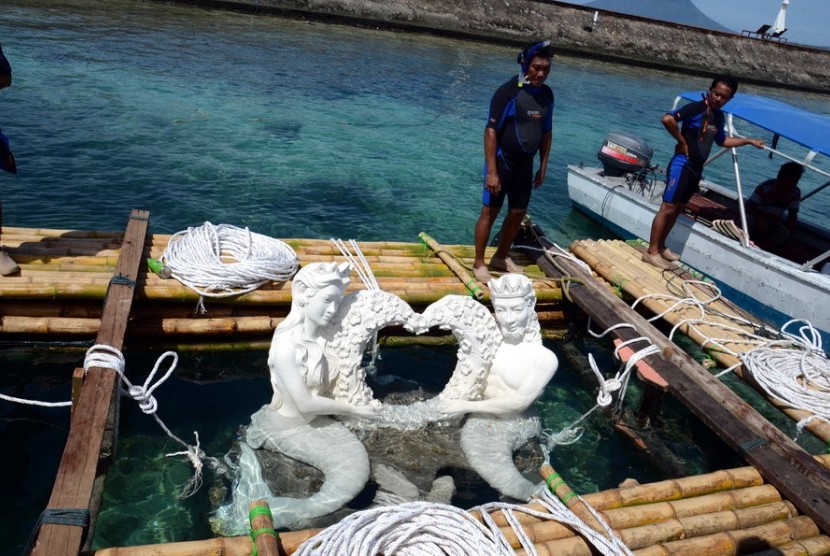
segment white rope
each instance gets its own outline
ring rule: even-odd
[[[124,358],[120,351],[108,345],[99,344],[93,352],[92,348],[87,351],[84,366],[85,375],[90,367],[97,367],[108,368],[118,370],[119,374],[123,371],[124,365]],[[19,398],[0,394],[0,398],[12,402],[24,405],[28,405],[44,407],[67,407],[72,406],[72,401],[60,402],[44,402]]]
[[[297,270],[299,262],[295,252],[283,241],[226,224],[214,225],[206,221],[202,226],[190,228],[172,235],[162,258],[164,265],[177,280],[197,292],[200,296],[220,298],[248,293],[271,281],[284,282],[290,280]]]
[[[741,355],[741,360],[754,379],[768,395],[782,403],[801,410],[811,412],[813,415],[796,423],[798,432],[815,419],[821,419],[830,424],[830,362],[821,350],[820,336],[810,334],[816,342],[793,342],[801,344],[798,349],[787,349],[771,347],[759,347]],[[783,331],[794,320],[784,325]],[[789,334],[792,339],[797,338]]]
[[[824,351],[820,332],[807,321],[799,319],[793,319],[784,324],[779,331],[762,324],[761,329],[766,336],[747,331],[744,327],[758,328],[760,324],[738,315],[719,313],[721,317],[733,321],[735,325],[724,322],[706,319],[712,311],[711,305],[722,297],[720,290],[714,284],[693,280],[683,280],[682,287],[685,298],[667,294],[648,294],[640,297],[632,304],[632,308],[646,299],[663,299],[672,302],[670,307],[648,320],[654,321],[681,307],[697,308],[697,316],[683,319],[674,325],[669,334],[670,341],[678,329],[685,325],[687,335],[704,339],[699,343],[703,349],[709,346],[737,358],[738,362],[714,375],[718,378],[743,366],[767,395],[781,403],[812,414],[796,424],[797,429],[796,438],[807,425],[818,418],[830,424],[830,364]],[[712,337],[699,326],[706,325],[707,331],[716,328],[729,332],[733,337]],[[741,352],[729,348],[728,344],[743,344],[751,347]],[[693,289],[692,285],[712,291],[708,297]],[[798,327],[795,333],[788,330],[792,326]]]
[[[522,245],[522,249],[540,252],[544,254],[547,259],[553,263],[555,257],[563,258],[571,262],[579,267],[589,275],[591,275],[591,268],[588,264],[559,246],[558,244],[553,243],[552,247],[539,247],[527,245]]]
[[[384,554],[400,556],[467,556],[471,555],[510,556],[516,554],[490,513],[501,511],[525,552],[531,556],[538,556],[535,546],[517,517],[516,513],[524,513],[545,520],[554,520],[572,528],[603,555],[615,556],[632,554],[598,513],[590,505],[584,504],[605,530],[605,535],[588,526],[555,496],[545,489],[532,498],[548,511],[535,510],[528,506],[495,502],[477,506],[467,511],[449,505],[419,501],[390,506],[375,507],[352,514],[302,543],[294,553],[298,556],[371,556]],[[472,512],[480,513],[482,522],[472,516]]]
[[[330,238],[330,239],[355,271],[367,289],[380,289],[379,285],[370,266],[359,245],[355,240],[351,239],[348,247],[340,238]]]
[[[359,245],[355,240],[350,239],[348,247],[340,238],[329,238],[338,249],[347,261],[356,272],[361,280],[368,290],[379,290],[381,289],[372,270]],[[377,330],[373,335],[370,359],[365,366],[366,373],[371,376],[375,376],[377,369],[377,361],[380,357],[379,350],[378,334]]]
[[[614,400],[614,393],[619,392],[614,409],[615,413],[621,412],[632,370],[638,362],[649,355],[660,353],[660,349],[656,346],[645,336],[640,336],[621,343],[614,348],[614,357],[622,363],[613,377],[607,378],[601,372],[592,354],[588,354],[588,362],[599,384],[599,389],[595,405],[574,421],[555,434],[548,430],[543,430],[543,435],[546,440],[547,447],[552,450],[555,446],[571,444],[579,440],[585,430],[579,425],[596,410],[610,406]],[[600,333],[593,332],[590,327],[591,321],[589,316],[588,325],[588,331],[594,338],[601,338],[610,332],[622,328],[635,328],[632,324],[623,322],[612,326]],[[620,351],[631,344],[642,341],[647,342],[646,347],[634,352],[628,360],[623,363]]]
[[[212,469],[220,469],[225,466],[214,458],[210,458],[200,449],[198,433],[194,431],[196,439],[196,446],[189,445],[173,433],[157,415],[158,403],[152,393],[171,376],[178,362],[178,357],[175,352],[169,351],[162,354],[157,360],[150,374],[142,385],[133,385],[125,375],[125,359],[122,353],[116,348],[103,344],[96,344],[87,351],[84,362],[84,370],[94,367],[108,368],[116,371],[126,388],[121,387],[121,394],[137,401],[142,412],[152,416],[169,437],[183,446],[185,451],[166,454],[166,458],[184,454],[190,461],[194,468],[194,476],[181,487],[179,498],[186,498],[197,492],[203,482],[202,477],[203,459],[208,460]],[[153,384],[151,384],[162,362],[172,356],[172,362],[163,377]]]
[[[17,403],[23,405],[27,405],[43,407],[68,407],[72,405],[72,401],[58,402],[46,402],[15,397],[0,393],[0,399],[2,399],[13,403]]]
[[[493,533],[466,511],[453,506],[419,501],[390,506],[372,508],[351,514],[300,545],[294,554],[298,556],[366,556],[385,554],[400,556],[463,556],[475,555],[512,556],[514,552],[496,539]]]

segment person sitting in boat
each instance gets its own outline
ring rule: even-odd
[[[764,140],[755,138],[727,137],[725,131],[725,117],[721,110],[726,103],[733,98],[738,88],[738,79],[729,75],[720,75],[714,78],[708,91],[700,101],[689,103],[664,115],[661,120],[665,128],[676,141],[675,153],[667,168],[666,183],[661,205],[652,222],[649,247],[642,260],[659,268],[669,270],[677,267],[680,256],[666,247],[666,240],[678,217],[683,211],[694,194],[698,191],[704,165],[709,155],[713,143],[728,148],[751,145],[762,149],[764,145]]]
[[[788,162],[781,165],[776,178],[764,181],[756,187],[747,204],[747,226],[753,241],[760,245],[769,244],[773,246],[783,245],[789,238],[797,222],[801,195],[798,183],[804,172],[804,167],[796,162]],[[786,220],[783,218],[786,211]]]

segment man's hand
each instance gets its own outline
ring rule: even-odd
[[[500,185],[500,181],[499,177],[497,173],[494,174],[488,173],[485,179],[485,188],[489,191],[491,195],[498,195],[501,189]]]
[[[533,187],[537,188],[541,187],[544,181],[545,176],[545,172],[541,169],[539,169],[536,173],[534,178]]]

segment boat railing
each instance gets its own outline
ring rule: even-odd
[[[808,261],[801,266],[800,270],[804,271],[808,270],[812,268],[816,265],[826,260],[830,259],[830,250],[827,250],[822,254]]]

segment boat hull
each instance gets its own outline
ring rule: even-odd
[[[756,248],[742,246],[738,241],[723,235],[704,223],[681,214],[667,240],[667,246],[681,255],[683,262],[719,282],[788,317],[806,320],[826,334],[830,331],[830,275],[802,271],[795,263]],[[570,199],[576,208],[622,237],[636,237],[648,240],[652,220],[661,203],[662,184],[653,184],[650,189],[636,182],[628,183],[625,178],[605,177],[601,168],[590,168],[571,165],[568,169],[568,191]]]

